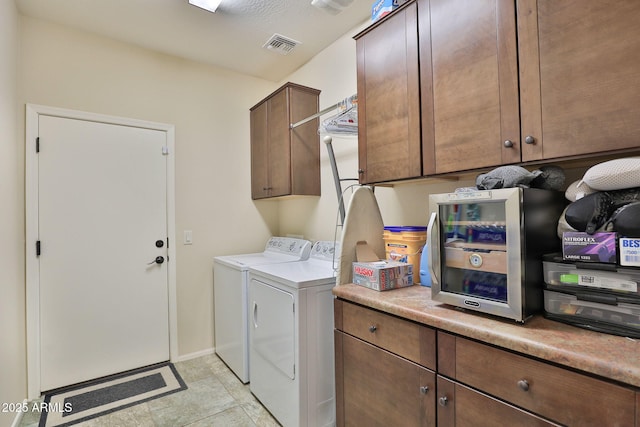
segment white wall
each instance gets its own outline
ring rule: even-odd
[[[3,340],[0,344],[0,403],[19,403],[26,395],[26,349],[24,305],[25,301],[24,278],[24,227],[23,158],[23,145],[19,137],[18,127],[17,90],[17,71],[19,38],[18,31],[19,17],[13,0],[0,0],[0,80],[0,249],[0,336]],[[0,425],[10,425],[16,413],[0,412]]]
[[[21,36],[23,57],[20,66],[22,85],[19,109],[22,118],[25,102],[173,124],[176,130],[176,222],[179,353],[183,356],[213,348],[213,319],[212,268],[214,255],[260,251],[269,235],[278,233],[278,203],[252,203],[250,190],[249,108],[277,87],[275,83],[244,76],[216,68],[160,54],[105,38],[27,17],[21,17]],[[183,230],[193,230],[193,246],[182,245]],[[23,162],[17,170],[14,163],[10,166],[16,174],[23,174]]]

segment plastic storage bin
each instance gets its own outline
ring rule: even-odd
[[[426,242],[426,227],[418,226],[384,226],[383,237],[385,245],[385,253],[388,260],[412,263],[414,272],[420,272],[420,262],[422,250]]]
[[[545,317],[584,328],[617,335],[640,338],[640,305],[635,304],[608,302],[597,302],[598,296],[593,294],[579,293],[574,294],[552,291],[545,288],[544,298]]]
[[[632,303],[640,304],[640,269],[626,267],[619,267],[609,264],[585,263],[566,261],[558,254],[551,254],[543,257],[543,271],[545,284],[554,290],[563,291],[585,291],[613,295]]]

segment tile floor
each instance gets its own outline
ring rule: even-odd
[[[197,427],[264,427],[279,426],[278,423],[250,392],[249,385],[244,385],[238,379],[216,355],[212,354],[182,362],[175,363],[176,368],[187,385],[188,389],[75,425],[79,427],[178,427],[182,426]],[[18,427],[36,427],[39,421],[40,413],[27,413]]]

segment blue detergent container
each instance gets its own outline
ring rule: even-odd
[[[424,286],[431,287],[431,276],[429,272],[428,259],[428,246],[426,243],[422,250],[421,258],[420,263],[420,273],[419,271],[420,279],[420,285]]]

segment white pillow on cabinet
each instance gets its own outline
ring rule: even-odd
[[[583,177],[582,181],[594,190],[603,191],[616,190],[629,188],[640,187],[640,157],[630,157],[603,162],[593,166],[586,171]]]

